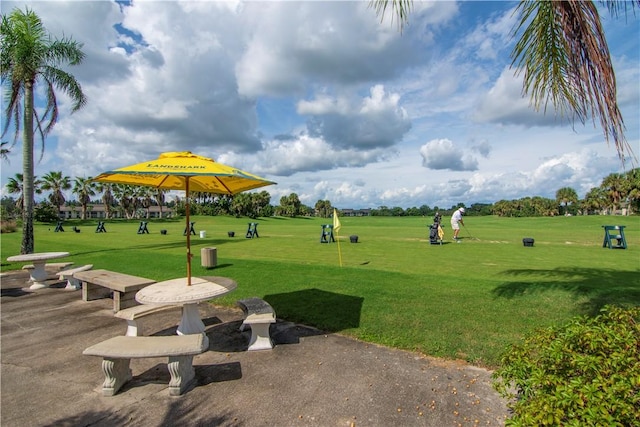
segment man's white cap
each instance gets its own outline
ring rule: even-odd
[[[462,207],[459,209],[461,213],[465,213],[465,209]]]

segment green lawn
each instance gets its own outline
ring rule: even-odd
[[[259,238],[245,239],[248,218],[212,217],[193,217],[196,231],[206,230],[206,238],[192,235],[193,275],[219,275],[234,278],[238,283],[238,290],[215,303],[233,306],[236,300],[251,296],[263,297],[273,305],[279,318],[306,324],[373,342],[447,358],[461,358],[477,364],[495,366],[505,345],[516,341],[532,328],[565,322],[574,315],[595,314],[605,303],[640,305],[640,217],[589,216],[585,217],[527,218],[467,217],[461,245],[451,242],[451,231],[445,219],[445,245],[429,245],[427,228],[432,218],[395,217],[341,218],[340,243],[320,244],[321,224],[330,223],[330,219],[306,218],[258,218]],[[53,225],[35,225],[36,252],[69,250],[73,262],[161,280],[186,276],[186,249],[183,220],[177,220],[149,222],[149,234],[137,235],[139,221],[115,221],[106,223],[107,233],[95,233],[97,221],[67,221],[64,233],[54,233]],[[626,225],[627,250],[602,248],[603,224]],[[21,234],[2,234],[1,254],[3,271],[20,268],[22,264],[5,262],[7,257],[19,253]],[[208,270],[200,266],[200,249],[204,247],[217,247],[218,267]],[[534,237],[535,247],[523,247],[522,237]],[[360,236],[358,244],[351,244],[348,237],[353,234]],[[236,237],[228,238],[227,231],[235,231]],[[73,225],[80,227],[81,233],[73,233]]]

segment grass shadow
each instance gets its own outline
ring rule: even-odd
[[[277,317],[301,324],[310,325],[327,332],[337,332],[347,329],[359,327],[362,305],[365,298],[335,293],[314,288],[285,293],[265,295],[263,299],[269,303],[275,310]]]
[[[608,269],[563,267],[554,269],[517,269],[502,271],[505,275],[527,279],[503,283],[492,291],[495,296],[503,298],[517,298],[526,294],[539,293],[554,290],[559,290],[571,293],[577,297],[587,298],[586,302],[582,304],[581,309],[585,314],[596,315],[604,305],[640,305],[640,271],[623,271]]]

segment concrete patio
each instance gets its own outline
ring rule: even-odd
[[[273,350],[246,352],[250,331],[239,332],[243,311],[201,304],[200,308],[210,342],[210,350],[194,358],[197,384],[180,397],[169,397],[167,391],[169,376],[165,358],[131,360],[133,379],[114,397],[102,397],[101,390],[103,378],[100,358],[81,355],[84,349],[100,341],[125,333],[126,322],[113,316],[111,299],[82,302],[79,291],[64,290],[64,284],[35,291],[29,291],[26,272],[4,272],[1,277],[1,426],[7,427],[48,426],[112,426],[117,425],[162,426],[172,425],[205,426],[502,426],[507,412],[505,403],[491,387],[489,371],[459,362],[442,361],[414,353],[384,348],[279,319],[271,329],[276,346]],[[146,334],[166,335],[175,333],[180,311],[176,309],[145,319]]]

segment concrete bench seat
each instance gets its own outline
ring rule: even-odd
[[[113,311],[117,312],[123,309],[138,305],[135,296],[136,292],[146,286],[155,282],[154,280],[125,274],[102,269],[74,273],[74,277],[82,282],[82,299],[86,301],[113,296]]]
[[[56,263],[45,263],[45,270],[47,274],[47,280],[53,280],[58,278],[57,273],[63,270],[68,268],[73,265],[73,262],[60,262]],[[32,264],[27,264],[22,267],[23,270],[32,270],[36,267]]]
[[[237,305],[242,309],[246,316],[240,328],[242,332],[246,326],[251,326],[251,337],[249,342],[248,351],[272,349],[273,345],[270,335],[270,325],[276,322],[276,315],[274,309],[265,301],[256,297],[249,298],[237,301]]]
[[[195,371],[193,367],[193,356],[202,353],[208,349],[209,343],[206,334],[193,334],[191,335],[157,336],[144,337],[136,336],[118,336],[96,344],[84,350],[83,355],[103,357],[102,368],[105,378],[102,390],[104,396],[114,396],[120,388],[132,378],[132,373],[130,367],[130,358],[141,358],[168,357],[167,365],[171,378],[169,385],[169,396],[178,396],[185,392],[195,380]]]
[[[68,281],[65,289],[72,290],[79,290],[81,287],[81,282],[73,276],[74,274],[82,271],[87,271],[93,268],[92,264],[82,266],[78,267],[61,271],[57,273],[58,279],[61,281]]]
[[[120,310],[113,315],[116,317],[126,320],[127,324],[127,328],[125,336],[143,336],[144,334],[142,322],[142,318],[143,318],[149,315],[173,309],[177,309],[181,307],[177,305],[148,305],[138,305]]]

